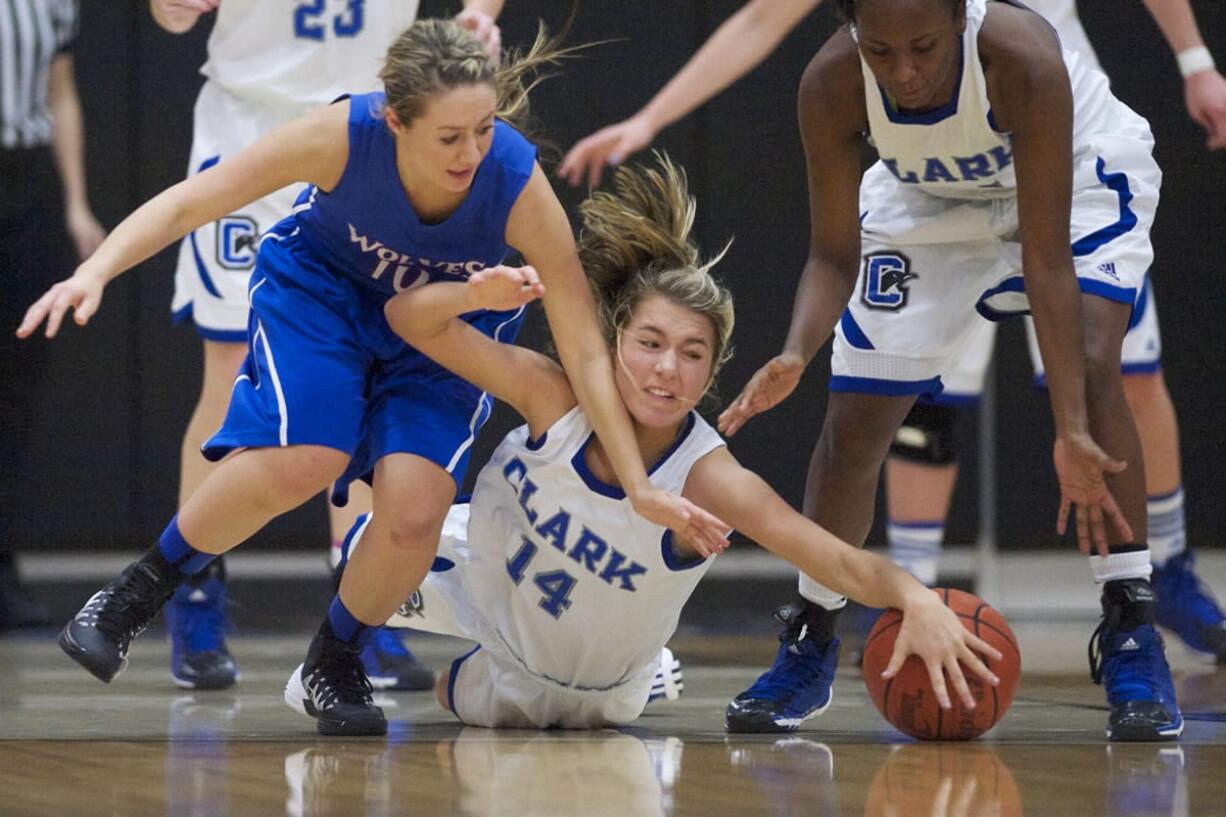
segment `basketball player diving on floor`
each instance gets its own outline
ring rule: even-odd
[[[541,353],[493,341],[460,318],[476,309],[515,309],[544,292],[533,268],[495,267],[459,283],[441,283],[402,293],[387,303],[388,324],[415,349],[517,409],[527,423],[507,435],[478,476],[471,503],[452,506],[432,572],[391,623],[473,639],[480,645],[438,679],[439,703],[465,723],[492,727],[591,728],[624,724],[637,717],[647,702],[662,648],[676,627],[681,609],[713,560],[683,538],[632,512],[604,450],[561,367]],[[924,661],[938,699],[948,707],[951,691],[970,707],[975,705],[960,663],[980,681],[998,682],[981,656],[996,662],[1001,654],[966,630],[938,596],[882,557],[850,547],[788,506],[763,480],[740,465],[693,407],[707,394],[728,353],[734,315],[730,294],[716,283],[689,236],[695,210],[681,171],[662,158],[655,167],[618,169],[613,192],[596,192],[583,205],[579,252],[596,298],[621,403],[630,415],[639,450],[655,484],[700,504],[770,551],[869,605],[901,608],[905,620],[886,675],[893,676],[912,652]],[[297,671],[286,690],[287,702],[301,710],[304,702]],[[365,536],[359,522],[348,548],[360,554]]]

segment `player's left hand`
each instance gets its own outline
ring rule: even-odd
[[[545,289],[536,270],[532,266],[514,267],[498,265],[472,274],[467,281],[466,298],[472,309],[487,309],[497,311],[512,310],[544,296]]]
[[[81,205],[67,207],[65,214],[67,229],[76,249],[79,261],[84,261],[98,248],[106,236],[106,232],[96,219],[87,206]]]
[[[1188,112],[1192,119],[1207,131],[1206,147],[1210,150],[1226,149],[1226,79],[1217,70],[1206,70],[1190,75],[1185,81],[1185,100]]]
[[[1053,451],[1053,458],[1061,493],[1061,499],[1056,528],[1059,535],[1063,536],[1066,530],[1069,511],[1074,510],[1080,552],[1089,554],[1092,544],[1100,556],[1108,556],[1107,519],[1111,521],[1125,541],[1132,541],[1133,532],[1106,484],[1104,473],[1120,473],[1127,467],[1127,462],[1111,459],[1087,433],[1056,438]]]
[[[907,657],[913,654],[921,659],[927,669],[933,689],[942,708],[951,708],[951,701],[946,682],[946,676],[966,708],[974,709],[976,703],[963,674],[964,667],[995,687],[1000,679],[985,665],[982,655],[998,661],[1004,658],[1000,652],[962,626],[956,614],[943,603],[935,591],[929,591],[907,606],[903,613],[903,619],[890,661],[882,674],[885,679],[893,678],[901,669]]]
[[[655,487],[631,495],[631,503],[638,514],[648,520],[673,531],[705,558],[723,552],[729,545],[726,534],[731,529],[722,520],[686,499]]]
[[[473,9],[465,9],[455,16],[456,22],[469,31],[479,40],[496,64],[499,60],[501,53],[501,32],[493,17],[483,12]]]

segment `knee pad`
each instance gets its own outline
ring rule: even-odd
[[[954,464],[957,456],[954,434],[954,429],[957,416],[956,409],[951,406],[917,402],[903,421],[896,433],[890,448],[890,455],[921,464],[940,466]]]

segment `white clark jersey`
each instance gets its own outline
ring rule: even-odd
[[[492,631],[482,647],[506,656],[537,678],[581,690],[605,690],[632,679],[657,658],[677,624],[681,610],[712,560],[682,559],[673,548],[671,532],[637,515],[622,490],[598,481],[585,464],[584,454],[593,438],[593,429],[578,406],[554,423],[538,442],[530,441],[527,425],[510,432],[481,471],[475,485],[468,526],[469,561],[464,581]],[[679,495],[694,463],[725,442],[707,422],[691,411],[676,442],[648,474],[653,485]]]
[[[271,106],[302,109],[329,103],[341,94],[366,92],[378,89],[377,76],[388,48],[398,35],[415,21],[419,0],[222,0],[208,44],[208,59],[201,73],[230,93],[247,100]]]
[[[1077,13],[1075,0],[1023,0],[1025,6],[1039,13],[1053,25],[1059,35],[1063,49],[1076,53],[1084,63],[1102,71],[1096,54],[1091,45]]]
[[[882,165],[900,182],[938,196],[972,199],[1008,197],[1016,194],[1016,181],[1012,159],[1012,135],[996,129],[988,97],[985,77],[978,53],[978,35],[988,7],[986,0],[966,0],[966,24],[958,67],[959,78],[951,102],[939,109],[913,114],[897,109],[875,79],[868,64],[861,58],[871,141],[880,155]],[[1105,76],[1066,48],[1063,56],[1070,76],[1074,104],[1073,151],[1075,164],[1089,148],[1092,137],[1128,126],[1149,129],[1142,119],[1112,95]]]

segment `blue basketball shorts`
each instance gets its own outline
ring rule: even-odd
[[[383,312],[386,297],[324,267],[298,238],[271,236],[264,240],[251,278],[247,357],[235,381],[224,426],[203,445],[204,456],[214,461],[239,448],[312,445],[334,448],[352,457],[336,499],[343,505],[347,482],[371,473],[379,459],[391,453],[412,453],[437,464],[461,483],[475,436],[490,414],[492,401],[483,391],[441,367],[401,340],[387,325]],[[522,321],[523,309],[510,313],[484,313],[472,322],[496,340],[512,342]]]

